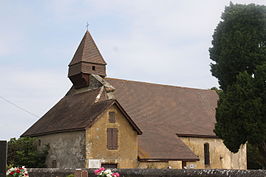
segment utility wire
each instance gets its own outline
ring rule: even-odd
[[[39,116],[31,112],[20,106],[16,104],[1,96],[0,97],[0,98],[10,104],[23,111],[35,117],[39,118]]]

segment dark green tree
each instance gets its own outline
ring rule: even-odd
[[[263,162],[264,160],[262,159],[266,157],[261,156],[261,155],[257,147],[258,146],[250,145],[252,144],[247,144],[247,168],[250,169],[262,169],[263,167]]]
[[[238,152],[239,148],[242,144],[249,143],[251,148],[249,152],[254,152],[254,154],[249,154],[249,159],[254,160],[254,158],[250,156],[263,157],[263,158],[256,158],[256,163],[265,168],[266,166],[266,96],[266,62],[265,64],[258,66],[254,73],[254,76],[250,76],[247,72],[243,72],[239,74],[236,78],[236,82],[229,86],[228,86],[226,91],[220,92],[220,97],[216,111],[216,116],[217,122],[215,126],[215,132],[218,136],[224,140],[224,144],[228,147],[227,148],[233,152]],[[255,163],[254,161],[250,161],[248,162]]]
[[[226,7],[222,16],[222,20],[215,30],[212,43],[213,45],[210,49],[210,58],[214,61],[211,65],[211,71],[213,76],[217,77],[222,90],[219,94],[218,106],[216,110],[216,118],[217,122],[215,126],[215,131],[216,135],[223,139],[224,143],[230,151],[237,152],[242,144],[249,143],[250,147],[249,151],[258,157],[255,163],[248,161],[266,169],[266,159],[261,157],[266,157],[266,6],[260,6],[252,4],[246,5],[235,4],[230,3],[230,6]],[[249,153],[249,160],[254,160],[250,155]]]
[[[48,154],[49,147],[47,146],[41,149],[39,148],[38,150],[37,139],[35,138],[25,137],[17,139],[13,138],[8,142],[8,165],[15,166],[24,166],[28,168],[39,168],[46,167],[45,165],[45,161]]]
[[[220,85],[221,89],[225,90],[227,86],[235,82],[237,75],[241,72],[247,71],[251,76],[254,72],[256,66],[261,64],[266,61],[266,6],[260,6],[252,4],[248,5],[232,4],[231,2],[230,6],[226,7],[224,12],[221,18],[222,18],[221,22],[217,26],[213,35],[212,46],[209,50],[211,60],[215,61],[211,65],[211,71],[213,76],[217,77]]]

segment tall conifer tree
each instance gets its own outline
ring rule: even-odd
[[[209,50],[212,62],[211,67],[212,75],[218,79],[222,91],[219,95],[220,97],[216,113],[216,118],[217,122],[215,128],[215,133],[224,140],[224,143],[231,152],[238,152],[240,146],[248,142],[256,149],[262,157],[266,157],[266,6],[262,6],[251,4],[247,5],[233,4],[231,2],[222,15],[222,20],[218,25],[213,35],[212,46]],[[260,166],[266,167],[266,158],[259,160]]]

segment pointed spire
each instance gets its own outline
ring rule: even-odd
[[[87,30],[78,48],[75,53],[73,58],[69,65],[70,66],[76,64],[80,62],[86,62],[91,63],[107,65],[103,58],[98,49],[92,37],[88,31]]]
[[[98,75],[102,77],[106,77],[106,63],[103,58],[98,49],[92,37],[88,31],[86,31],[86,32],[74,55],[74,56],[69,65],[69,67],[68,76],[72,82],[75,88],[80,88],[85,87],[89,85],[89,76],[92,74]]]

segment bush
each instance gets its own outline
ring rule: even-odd
[[[74,177],[74,174],[70,174],[65,177]]]
[[[47,155],[48,155],[49,146],[47,144],[44,149],[43,147],[42,149],[38,149],[37,144],[37,138],[24,137],[22,138],[17,139],[12,137],[8,143],[8,165],[17,166],[24,166],[28,168],[41,168],[46,167],[45,163]]]

